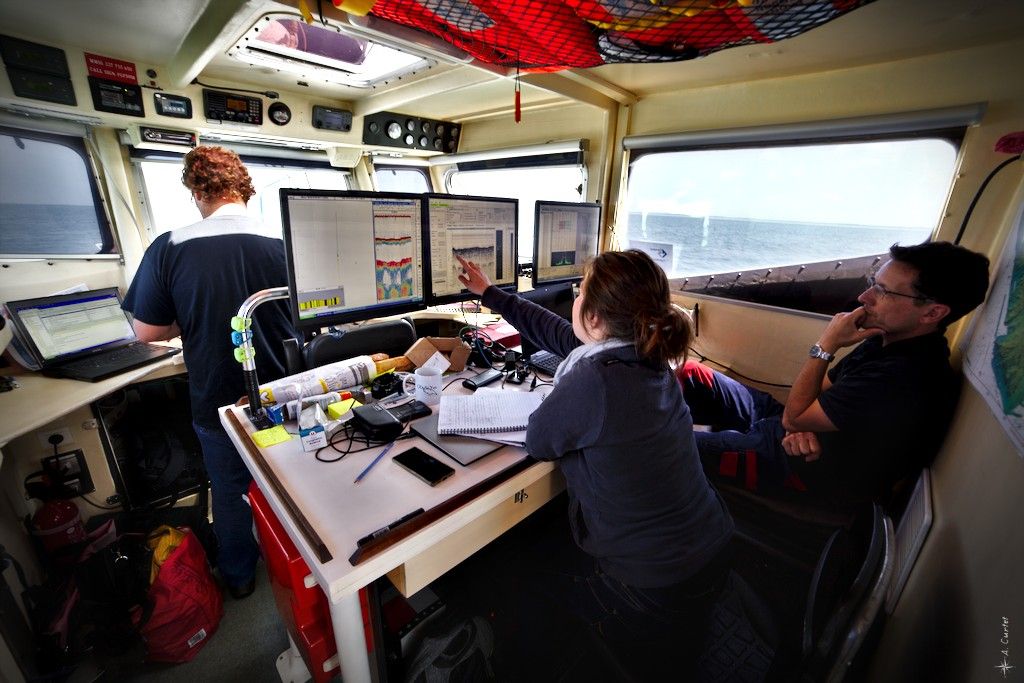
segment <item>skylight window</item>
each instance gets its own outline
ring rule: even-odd
[[[335,27],[308,24],[290,15],[264,15],[229,52],[231,56],[253,65],[266,66],[298,74],[307,78],[317,78],[354,87],[371,87],[397,77],[410,74],[433,65],[433,61],[421,56],[383,45],[367,38],[354,35]]]

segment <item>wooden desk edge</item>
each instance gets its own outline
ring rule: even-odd
[[[83,382],[76,380],[45,377],[39,372],[28,371],[15,376],[22,386],[3,395],[11,400],[20,399],[36,402],[30,414],[21,418],[20,423],[12,426],[0,425],[0,449],[15,440],[111,393],[132,384],[187,373],[185,365],[174,360],[182,356],[178,354],[153,363],[136,368],[95,383]],[[61,391],[62,387],[74,387],[72,391]],[[68,396],[77,396],[69,401]]]
[[[305,537],[307,542],[321,563],[326,563],[332,560],[333,556],[316,530],[308,520],[267,462],[263,455],[253,442],[244,428],[234,410],[229,408],[225,413],[240,442],[244,445],[248,455],[260,470],[267,482],[273,488],[274,493],[285,507],[294,522]]]

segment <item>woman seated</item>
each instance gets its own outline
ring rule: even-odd
[[[576,545],[567,551],[537,589],[567,603],[571,612],[593,626],[614,647],[646,661],[648,673],[669,666],[677,675],[702,645],[710,607],[727,573],[726,549],[734,529],[731,516],[703,473],[696,449],[689,412],[669,362],[684,360],[692,335],[689,319],[671,303],[668,281],[663,271],[643,252],[604,252],[586,266],[579,297],[574,302],[571,324],[543,308],[495,287],[475,263],[461,259],[463,284],[537,346],[566,357],[554,375],[554,389],[530,418],[525,448],[534,459],[557,461],[566,481],[569,503],[569,522]],[[539,614],[528,627],[537,629],[544,619]]]

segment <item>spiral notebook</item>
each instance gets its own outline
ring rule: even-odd
[[[530,416],[540,404],[543,398],[539,393],[510,390],[494,390],[482,389],[470,395],[442,395],[438,421],[438,433],[443,435],[452,434],[462,434],[467,435],[518,431],[526,429]]]

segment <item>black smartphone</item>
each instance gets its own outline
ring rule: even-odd
[[[504,373],[496,369],[490,368],[472,377],[465,379],[462,383],[464,387],[474,390],[478,388],[492,383],[502,378]]]
[[[418,448],[414,447],[393,456],[393,461],[431,486],[434,486],[454,474],[454,469],[445,464]]]

